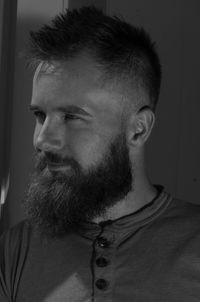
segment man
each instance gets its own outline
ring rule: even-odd
[[[138,302],[195,302],[200,300],[200,213],[199,206],[174,199],[159,186],[152,185],[147,177],[144,158],[145,144],[152,130],[155,119],[154,114],[159,94],[161,75],[161,68],[154,44],[143,29],[136,28],[115,17],[109,17],[92,7],[84,7],[56,17],[50,25],[43,26],[38,32],[31,33],[29,56],[37,66],[33,81],[33,90],[30,108],[36,116],[36,123],[34,137],[34,145],[36,152],[36,167],[23,203],[27,214],[27,219],[3,235],[0,242],[0,301],[31,302],[87,302],[91,301]]]

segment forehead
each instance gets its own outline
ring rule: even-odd
[[[62,86],[68,86],[73,83],[81,82],[81,83],[86,85],[87,83],[94,84],[100,83],[101,73],[92,61],[84,57],[79,59],[79,57],[74,59],[63,62],[41,62],[38,66],[35,73],[33,80],[33,85],[37,85],[40,82],[46,80],[54,82],[58,86],[63,87]]]
[[[59,102],[59,105],[65,105],[66,103],[70,103],[74,105],[86,105],[106,110],[106,108],[112,108],[113,113],[122,106],[123,96],[109,85],[106,85],[101,69],[94,60],[85,56],[81,56],[63,63],[62,62],[42,63],[38,66],[34,76],[33,85],[33,96],[32,103],[41,100],[47,104],[51,100],[55,102]]]

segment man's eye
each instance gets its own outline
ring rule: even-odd
[[[40,111],[34,111],[34,115],[35,115],[37,121],[41,123],[43,123],[44,122],[46,118],[46,114],[44,112]]]
[[[81,118],[79,116],[71,114],[65,114],[64,118],[66,120],[64,121],[74,120],[78,120]]]

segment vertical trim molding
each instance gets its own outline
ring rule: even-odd
[[[17,0],[0,0],[0,21],[1,19],[0,28],[0,187],[1,201],[5,197],[6,193],[6,188],[8,183],[9,171],[10,147],[11,128],[12,114],[13,90],[14,75],[15,55],[15,37],[16,27],[17,5]],[[1,210],[0,231],[1,233],[7,223],[8,217],[5,218]],[[2,211],[2,205],[1,208]]]

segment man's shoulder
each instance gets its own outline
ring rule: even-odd
[[[191,215],[194,217],[199,217],[200,215],[200,203],[195,203],[181,199],[177,198],[173,198],[172,197],[171,202],[169,205],[168,211],[173,215],[182,216],[187,217]]]
[[[194,232],[200,236],[200,204],[189,202],[181,199],[175,198],[171,198],[171,201],[163,212],[157,220],[157,223],[162,225],[168,227],[176,232],[178,232],[178,231],[187,233],[188,232]]]
[[[32,228],[28,222],[29,221],[23,220],[14,226],[10,228],[3,233],[0,238],[0,252],[1,256],[5,256],[9,254],[11,257],[10,253],[16,253],[16,251],[21,251],[28,245],[30,240],[32,236],[32,232],[33,232]]]
[[[24,236],[26,232],[27,233],[30,233],[32,230],[30,223],[26,220],[23,220],[21,221],[15,225],[4,231],[0,238],[1,242],[3,240],[5,240],[5,238],[10,238],[10,239],[14,238],[18,238]]]

